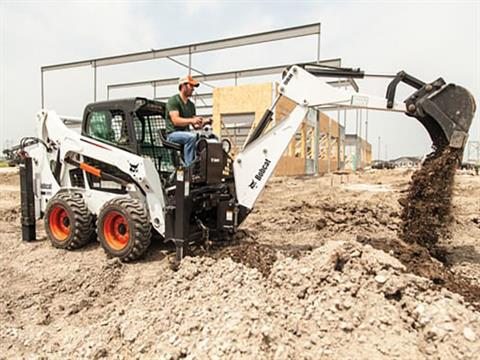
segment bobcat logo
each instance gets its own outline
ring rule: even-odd
[[[271,163],[271,160],[267,159],[266,158],[264,163],[259,169],[249,185],[247,186],[252,189],[256,189],[258,186],[258,184],[262,179],[266,172],[268,168]]]
[[[135,164],[129,163],[130,167],[130,173],[136,174],[138,171],[139,164]]]

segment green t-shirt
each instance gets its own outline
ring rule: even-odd
[[[186,104],[183,102],[179,94],[169,97],[166,107],[166,129],[167,133],[175,131],[187,131],[189,130],[188,126],[175,126],[172,121],[169,114],[170,111],[178,111],[180,117],[185,118],[191,118],[195,116],[196,112],[195,105],[188,99]]]

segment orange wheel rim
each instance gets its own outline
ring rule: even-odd
[[[108,246],[115,250],[120,250],[124,249],[127,245],[129,240],[129,228],[128,223],[125,217],[120,213],[116,211],[109,211],[105,216],[104,225],[103,230],[105,239]]]
[[[68,214],[65,209],[61,206],[55,206],[51,212],[49,216],[49,224],[51,232],[55,239],[59,241],[63,241],[67,239],[70,234],[71,230],[71,223]]]

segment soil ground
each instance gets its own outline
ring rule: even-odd
[[[41,222],[37,222],[38,240],[31,243],[21,242],[18,173],[10,169],[0,169],[0,358],[218,358],[278,359],[299,358],[478,358],[480,350],[480,177],[466,172],[456,172],[448,230],[429,251],[415,243],[406,243],[399,239],[402,228],[402,209],[398,200],[407,197],[412,170],[381,170],[359,174],[296,178],[272,178],[232,245],[196,252],[196,256],[185,258],[178,271],[171,270],[169,259],[172,249],[156,241],[142,260],[127,264],[108,257],[96,242],[76,251],[65,251],[53,248],[47,239]]]

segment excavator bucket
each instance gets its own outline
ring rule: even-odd
[[[438,148],[448,145],[454,148],[463,148],[468,138],[468,132],[474,116],[476,106],[473,96],[463,87],[453,84],[448,84],[435,91],[430,91],[432,94],[427,94],[416,102],[414,115],[424,126],[427,130],[433,142],[434,146]],[[407,110],[412,109],[411,104],[407,102]]]
[[[475,113],[476,107],[475,101],[471,93],[462,87],[451,83],[447,85],[442,77],[431,83],[425,83],[401,71],[389,86],[387,93],[388,106],[392,106],[397,84],[402,81],[418,89],[417,91],[405,100],[407,115],[414,117],[420,121],[428,132],[433,142],[434,147],[441,148],[448,146],[461,149],[465,147],[468,137],[468,132],[472,122]]]

